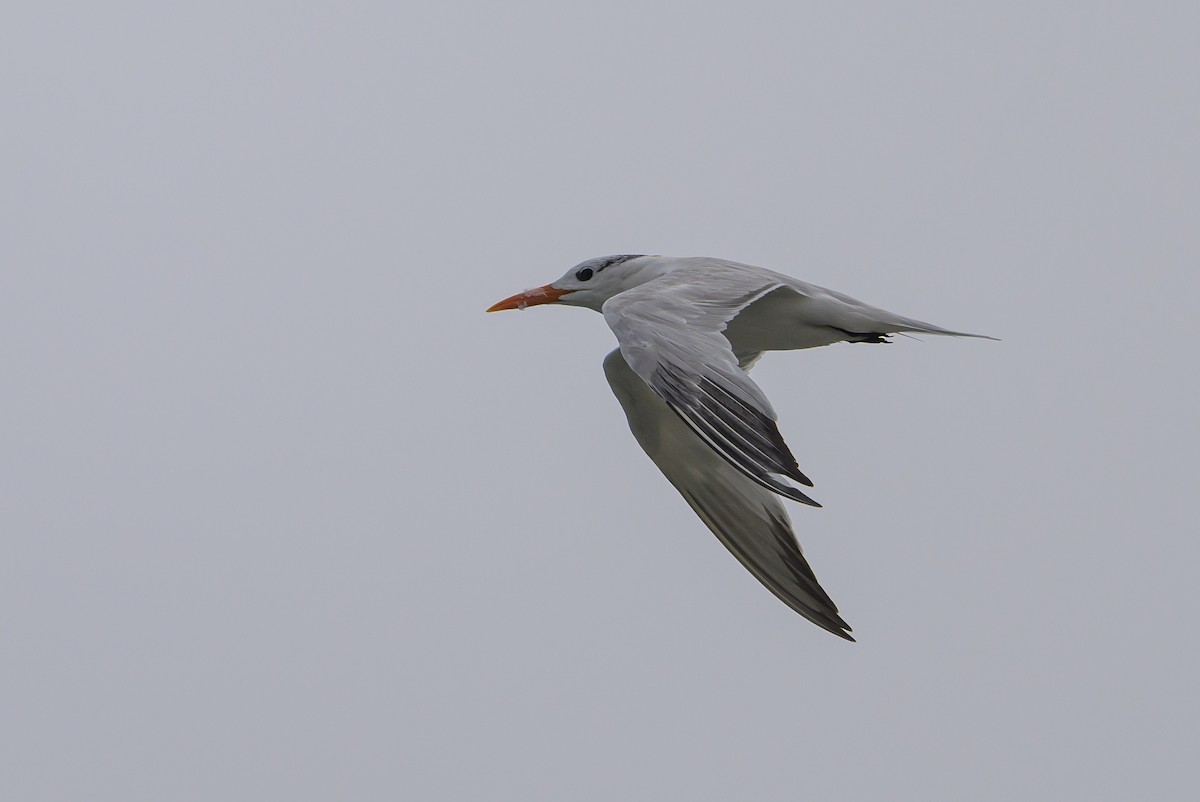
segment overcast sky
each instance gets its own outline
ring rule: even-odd
[[[1197,359],[1200,13],[1187,3],[884,4],[616,2],[590,3],[16,3],[0,18],[0,391],[0,797],[9,800],[828,800],[1183,799],[1197,787]],[[1001,342],[928,338],[770,355],[755,369],[823,509],[789,506],[808,558],[860,641],[847,644],[788,611],[727,553],[637,448],[599,367],[614,341],[601,316],[576,308],[484,315],[486,306],[598,254],[716,255],[787,272],[905,315],[1002,338]]]

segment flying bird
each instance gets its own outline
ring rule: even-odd
[[[638,443],[711,531],[758,580],[794,611],[832,633],[851,641],[850,630],[803,555],[780,497],[819,507],[799,486],[812,487],[778,430],[776,412],[747,372],[764,352],[811,348],[840,342],[885,343],[889,335],[911,332],[976,338],[869,306],[852,297],[761,268],[715,258],[615,255],[585,260],[555,282],[511,296],[491,306],[489,312],[555,303],[601,311],[620,344],[603,361],[604,372]]]

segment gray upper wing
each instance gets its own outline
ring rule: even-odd
[[[820,506],[781,477],[812,487],[777,429],[775,413],[762,391],[741,368],[724,331],[728,322],[747,306],[783,285],[765,270],[715,270],[698,267],[677,270],[611,298],[601,310],[618,339],[625,362],[714,451],[749,478],[772,491],[814,506]]]

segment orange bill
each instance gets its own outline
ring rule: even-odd
[[[485,311],[490,312],[514,309],[523,309],[529,306],[556,302],[571,291],[558,289],[549,284],[522,292],[505,299],[495,304]]]

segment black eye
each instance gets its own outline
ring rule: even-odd
[[[577,280],[582,281],[586,281],[590,280],[593,276],[593,270],[590,268],[583,268],[576,273]]]

